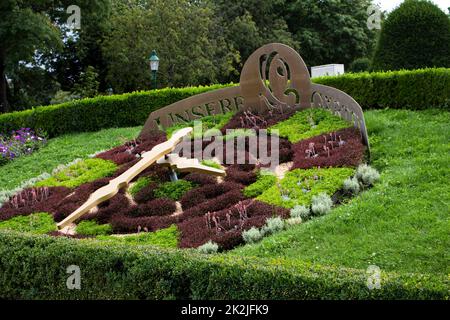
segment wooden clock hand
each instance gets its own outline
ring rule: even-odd
[[[63,229],[77,219],[99,204],[111,198],[118,193],[120,189],[126,186],[138,175],[152,164],[162,157],[171,152],[175,149],[176,145],[182,141],[184,137],[190,135],[194,128],[188,127],[175,132],[169,140],[154,147],[149,151],[144,153],[141,160],[125,172],[116,178],[110,181],[108,185],[100,188],[90,195],[89,199],[81,206],[58,224],[57,225],[59,229]]]

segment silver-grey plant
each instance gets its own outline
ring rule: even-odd
[[[267,235],[275,233],[281,231],[285,228],[285,225],[284,221],[281,217],[272,217],[274,218],[269,218],[266,220],[266,224],[264,225],[261,231],[263,235]]]
[[[380,175],[377,170],[366,164],[361,164],[357,169],[357,171],[355,177],[365,186],[370,186],[372,185],[380,179]]]
[[[263,235],[260,230],[255,227],[250,228],[252,229],[247,230],[242,233],[242,236],[246,244],[247,243],[255,243],[261,240],[263,236]]]
[[[314,196],[313,195],[311,209],[314,215],[324,215],[330,212],[332,207],[333,203],[332,199],[325,193],[321,193],[321,194]]]
[[[215,243],[210,240],[206,243],[198,247],[197,249],[200,253],[207,254],[212,254],[217,253],[219,246]]]
[[[358,194],[360,190],[360,186],[358,181],[356,177],[352,177],[354,178],[348,178],[344,181],[343,186],[344,191],[347,193],[353,194],[354,195]]]
[[[310,217],[311,213],[310,209],[302,205],[298,205],[296,206],[290,210],[290,217],[293,218],[300,218],[304,220]]]

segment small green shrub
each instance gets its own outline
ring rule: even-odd
[[[311,212],[309,208],[305,206],[301,205],[298,205],[296,206],[290,210],[290,217],[293,218],[300,218],[303,220],[305,220],[309,218],[311,214]]]
[[[261,230],[261,232],[264,236],[273,234],[277,232],[282,231],[285,227],[285,223],[281,217],[273,217],[266,220],[266,223]]]
[[[98,179],[112,175],[117,170],[117,165],[110,161],[97,158],[92,158],[78,162],[59,172],[58,172],[49,178],[41,181],[36,184],[37,187],[47,186],[48,187],[62,186],[72,188],[79,186],[84,183],[91,182]]]
[[[332,199],[325,193],[321,193],[321,194],[313,196],[312,201],[311,209],[313,214],[319,216],[324,215],[330,212],[332,207],[333,203]]]
[[[140,177],[136,182],[132,184],[132,185],[128,190],[130,194],[134,197],[139,191],[145,187],[147,187],[152,181],[153,180],[148,177]]]
[[[343,187],[343,181],[354,173],[354,170],[350,168],[332,168],[320,169],[315,168],[307,170],[298,169],[288,172],[284,178],[280,182],[269,188],[256,198],[257,200],[291,209],[297,205],[311,206],[312,197],[321,193],[332,195]]]
[[[220,164],[213,160],[211,160],[207,159],[209,160],[204,160],[200,163],[203,165],[218,169],[222,169],[222,166]]]
[[[259,229],[255,227],[252,227],[252,228],[243,232],[242,231],[242,236],[245,242],[245,243],[249,243],[249,244],[258,242],[259,241],[263,238],[263,235]]]
[[[276,176],[273,174],[268,173],[264,173],[260,171],[258,174],[258,178],[256,182],[246,187],[243,192],[246,197],[253,198],[258,196],[271,187],[274,186],[277,180]]]
[[[111,243],[115,243],[119,244],[121,243],[129,245],[150,245],[159,247],[164,248],[176,248],[178,244],[179,236],[179,231],[176,225],[173,225],[168,228],[158,230],[154,232],[142,232],[137,234],[129,235],[124,235],[120,236],[116,235],[101,235],[96,237],[97,240],[103,241]]]
[[[313,108],[311,109],[303,110],[296,113],[290,118],[271,127],[270,130],[278,130],[280,138],[281,137],[287,138],[290,142],[295,143],[301,140],[310,138],[322,134],[336,131],[350,126],[350,123],[347,122],[339,117],[334,115],[327,110],[318,108]]]
[[[51,214],[43,212],[41,213],[36,213],[26,216],[20,216],[14,217],[8,220],[0,222],[0,229],[5,229],[18,231],[23,232],[31,232],[37,234],[45,234],[52,231],[58,230]]]
[[[355,177],[365,186],[370,186],[377,182],[380,178],[380,175],[377,170],[366,164],[365,164],[358,166]]]
[[[348,178],[344,181],[343,188],[345,192],[351,194],[355,195],[359,193],[360,189],[360,186],[358,181],[356,177],[352,177],[354,178]]]
[[[200,253],[205,254],[212,254],[217,253],[218,249],[219,248],[217,244],[211,241],[208,241],[208,242],[198,247],[197,249]]]
[[[160,185],[154,192],[156,198],[168,198],[176,201],[180,200],[183,195],[188,191],[192,189],[195,185],[191,182],[184,180],[179,180],[171,182],[167,182]]]
[[[106,235],[110,234],[112,233],[112,229],[111,225],[107,224],[98,225],[95,221],[89,220],[84,220],[86,221],[82,221],[77,225],[76,230],[76,232],[81,235],[91,236]]]

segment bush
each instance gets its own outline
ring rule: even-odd
[[[274,217],[266,220],[266,224],[262,228],[261,232],[264,236],[266,235],[270,235],[283,230],[285,226],[285,224],[282,218],[280,217]]]
[[[253,227],[250,229],[242,232],[242,236],[245,242],[245,243],[249,243],[249,244],[258,242],[259,241],[263,238],[263,234],[261,232],[258,228]]]
[[[97,131],[104,128],[137,126],[144,124],[150,113],[165,106],[194,95],[217,89],[232,86],[230,85],[215,85],[206,87],[170,88],[145,92],[137,92],[120,95],[106,96],[71,101],[63,104],[39,107],[23,111],[3,114],[0,115],[0,133],[5,133],[25,127],[44,130],[51,137],[76,132]],[[425,109],[433,107],[443,107],[447,109],[450,107],[450,69],[439,68],[422,70],[350,74],[334,77],[314,78],[313,82],[337,88],[349,94],[364,108],[396,108]]]
[[[113,162],[97,158],[90,158],[78,162],[59,172],[58,172],[49,178],[41,181],[36,184],[37,187],[52,187],[61,186],[71,188],[73,188],[81,185],[104,177],[111,176],[116,171],[117,167]]]
[[[150,201],[145,204],[139,206],[136,211],[132,215],[139,216],[163,216],[173,214],[176,210],[176,206],[175,202],[171,199],[165,198],[159,198]]]
[[[181,199],[183,195],[194,187],[193,183],[185,180],[179,180],[172,182],[168,182],[161,184],[156,190],[155,188],[154,194],[156,198],[168,198],[177,201]]]
[[[397,9],[390,13],[384,22],[382,28],[374,57],[373,66],[374,70],[389,70],[412,69],[431,67],[450,67],[450,19],[439,7],[429,1],[415,0],[409,0],[402,3]]]
[[[51,214],[43,212],[41,213],[37,213],[26,216],[20,216],[14,217],[8,220],[0,222],[0,229],[13,230],[23,232],[30,232],[38,234],[45,234],[52,231],[58,230]]]
[[[137,234],[122,236],[106,235],[108,236],[103,235],[97,236],[96,239],[103,241],[107,241],[111,243],[131,245],[149,245],[156,246],[162,248],[176,248],[178,243],[179,233],[178,229],[176,225],[171,225],[170,227],[158,230],[154,232],[141,232]]]
[[[373,168],[366,164],[365,164],[358,166],[355,177],[365,186],[370,186],[372,185],[380,179],[380,175],[377,170]]]
[[[140,191],[144,188],[148,186],[153,181],[148,177],[140,177],[136,182],[132,184],[133,185],[129,188],[129,192],[133,197]]]
[[[10,231],[0,231],[0,264],[2,272],[0,279],[0,298],[5,299],[40,299],[44,300],[75,299],[160,299],[166,298],[187,299],[255,299],[260,300],[285,299],[364,299],[448,299],[448,291],[449,281],[447,277],[435,275],[396,273],[381,273],[381,288],[376,290],[368,290],[366,270],[320,265],[316,263],[297,261],[259,259],[254,257],[243,257],[228,255],[200,255],[194,252],[141,246],[132,247],[114,243],[107,245],[103,242],[92,240],[77,240],[58,237],[28,235]],[[83,273],[82,282],[82,290],[68,290],[66,286],[67,277],[66,268],[73,264],[79,265]]]
[[[260,195],[269,188],[276,184],[277,179],[275,175],[274,174],[266,173],[262,173],[261,170],[258,174],[258,178],[256,182],[246,187],[243,192],[246,197],[252,198],[256,197]]]
[[[351,126],[351,123],[347,122],[339,117],[334,115],[326,109],[314,108],[297,112],[293,116],[286,120],[278,123],[270,128],[272,130],[278,130],[280,138],[281,137],[287,138],[290,142],[295,143],[301,140],[317,136],[322,134],[331,132],[346,128]]]
[[[354,169],[348,168],[335,168],[319,169],[315,168],[306,170],[300,169],[296,169],[287,173],[285,177],[280,182],[269,188],[258,197],[257,200],[290,209],[298,205],[310,206],[313,197],[322,193],[333,194],[342,189],[343,181],[354,173]]]
[[[317,195],[312,198],[312,205],[311,207],[313,214],[321,216],[326,214],[330,212],[332,207],[333,203],[332,199],[325,193],[320,193],[322,194]]]
[[[305,206],[301,205],[298,205],[291,209],[290,213],[290,217],[293,218],[300,218],[303,220],[305,220],[309,218],[311,214],[311,213],[310,209]]]
[[[369,71],[371,66],[371,60],[368,58],[358,58],[351,63],[349,67],[349,71],[355,73]]]
[[[54,137],[67,133],[76,132],[97,131],[103,128],[136,126],[144,124],[150,113],[158,109],[191,96],[212,90],[226,87],[231,85],[215,85],[206,87],[169,88],[144,92],[137,92],[120,95],[104,96],[71,101],[63,104],[40,107],[23,111],[4,114],[0,115],[0,132],[4,133],[24,127],[35,129],[39,128],[47,132],[50,137]]]
[[[82,221],[78,224],[76,228],[76,232],[81,235],[89,236],[106,235],[112,233],[112,229],[111,225],[107,224],[101,224],[103,225],[98,224],[94,221],[90,221],[86,220],[87,221]]]
[[[219,247],[218,246],[217,244],[211,241],[208,241],[208,242],[197,248],[200,253],[207,254],[212,254],[217,252]]]
[[[355,195],[359,193],[360,189],[359,183],[356,177],[352,177],[354,178],[348,178],[344,181],[343,188],[345,192]]]
[[[410,71],[374,72],[370,73],[348,74],[332,77],[315,78],[314,82],[333,87],[345,92],[354,98],[364,109],[375,108],[388,108],[421,110],[436,107],[440,107],[449,110],[450,106],[450,68],[436,68],[434,69],[422,69]]]

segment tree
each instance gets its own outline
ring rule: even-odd
[[[7,69],[16,65],[21,61],[32,61],[35,55],[38,50],[44,51],[62,45],[59,36],[59,31],[51,22],[48,16],[40,9],[52,5],[53,1],[40,0],[33,4],[27,1],[13,0],[2,0],[0,4],[0,112],[5,112],[9,111],[9,106],[7,94],[9,89],[6,75]]]
[[[450,19],[440,8],[431,2],[419,0],[406,0],[388,16],[382,27],[373,62],[373,69],[378,70],[388,70],[411,69],[430,67],[450,67]]]
[[[146,89],[150,89],[150,71],[148,59],[151,52],[154,48],[160,58],[158,78],[158,86],[180,86],[206,84],[222,81],[221,76],[229,73],[229,60],[233,58],[225,47],[223,38],[218,33],[213,17],[213,12],[209,4],[202,1],[178,0],[166,1],[160,0],[127,1],[126,6],[122,1],[118,1],[109,20],[110,24],[110,31],[105,36],[102,47],[102,51],[106,60],[108,71],[107,80],[117,93]]]
[[[342,63],[347,65],[357,58],[367,56],[371,56],[373,48],[375,42],[376,32],[368,29],[367,24],[368,15],[367,12],[368,7],[372,4],[372,0],[330,0],[326,1],[308,0],[291,0],[286,3],[284,15],[286,19],[290,32],[294,35],[294,39],[300,43],[300,53],[307,63],[311,65],[317,65],[333,63]]]
[[[233,68],[241,71],[242,65],[255,50],[266,43],[276,42],[283,43],[297,49],[300,47],[299,42],[294,39],[285,21],[283,14],[283,9],[286,4],[287,0],[212,0],[214,7],[217,24],[223,26],[223,32],[224,38],[233,51],[239,53],[239,59],[236,59]],[[229,80],[238,80],[237,76]]]

